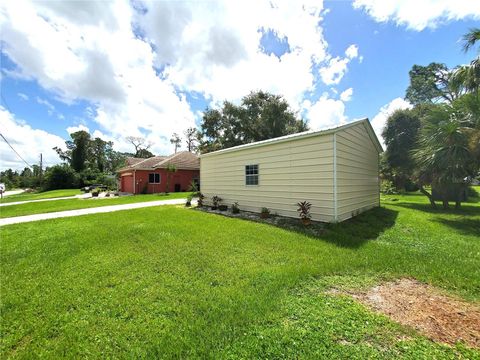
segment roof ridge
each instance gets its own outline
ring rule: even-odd
[[[291,134],[285,135],[278,137],[254,142],[235,146],[228,148],[202,154],[199,156],[202,157],[209,156],[213,154],[228,152],[245,148],[260,146],[266,145],[267,144],[285,141],[291,139],[300,138],[308,136],[313,136],[322,134],[326,134],[336,132],[343,129],[348,128],[357,124],[368,122],[369,124],[369,120],[366,116],[365,118],[355,119],[347,123],[323,128],[324,129],[309,130],[302,132]]]
[[[160,157],[156,155],[153,156],[148,158],[146,158],[143,160],[142,160],[132,166],[136,166],[143,163],[148,160],[156,157]]]
[[[168,160],[170,160],[174,158],[181,153],[183,153],[183,151],[179,152],[178,152],[166,157],[166,158],[162,160],[158,163],[154,164],[153,167],[157,167],[164,163]]]
[[[150,158],[145,158],[145,159],[140,161],[135,164],[132,165],[132,167],[134,167],[144,162]]]

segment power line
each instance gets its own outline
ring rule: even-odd
[[[28,167],[32,168],[32,166],[27,163],[22,156],[18,153],[4,136],[4,135],[0,133],[0,135],[7,144],[15,153]],[[3,101],[4,104],[9,112],[12,113],[2,93],[0,91],[0,96]]]
[[[24,160],[24,159],[13,147],[4,136],[4,135],[0,133],[0,135],[7,144],[16,154],[28,167],[32,168],[33,167]]]

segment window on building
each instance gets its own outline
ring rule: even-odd
[[[259,170],[258,165],[246,165],[245,168],[245,181],[246,185],[258,185],[259,183]]]
[[[150,173],[149,176],[149,183],[154,184],[156,184],[160,183],[160,174],[156,173]]]

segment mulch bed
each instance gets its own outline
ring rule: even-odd
[[[328,224],[322,222],[312,221],[310,225],[306,226],[301,223],[300,219],[286,217],[275,214],[271,214],[266,218],[262,218],[259,213],[244,211],[243,210],[235,214],[229,209],[224,211],[216,210],[212,210],[210,207],[205,206],[193,208],[196,210],[225,216],[227,217],[236,218],[268,224],[276,226],[287,230],[298,231],[311,236],[317,237],[325,234],[327,230]]]

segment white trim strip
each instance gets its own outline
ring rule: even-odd
[[[355,120],[349,123],[342,125],[319,130],[310,130],[305,132],[297,133],[279,137],[256,142],[236,146],[203,154],[198,157],[202,158],[212,156],[229,152],[234,151],[242,150],[246,148],[253,148],[266,145],[294,140],[317,136],[330,134],[340,130],[343,130],[356,125],[363,122],[369,122],[368,118],[363,118],[365,119]]]
[[[334,222],[338,222],[338,214],[337,193],[337,148],[336,133],[334,133],[333,136],[333,187],[334,207]]]

